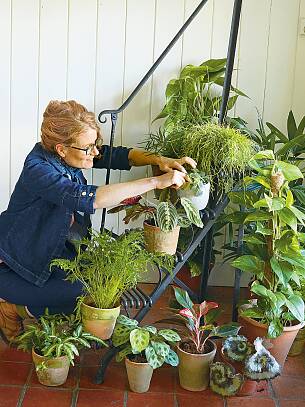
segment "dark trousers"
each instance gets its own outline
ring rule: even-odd
[[[33,316],[38,317],[44,314],[46,308],[48,308],[50,314],[60,313],[71,314],[75,307],[77,297],[82,294],[82,286],[80,282],[73,283],[65,281],[66,275],[64,271],[60,269],[53,269],[52,273],[49,279],[43,287],[38,287],[24,279],[8,267],[2,263],[0,266],[0,297],[8,302],[18,305],[25,305]]]

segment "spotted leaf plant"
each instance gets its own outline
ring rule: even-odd
[[[126,357],[133,358],[137,361],[142,362],[148,362],[153,369],[160,367],[166,362],[172,366],[177,366],[179,362],[178,356],[172,348],[177,345],[181,338],[173,329],[162,329],[158,331],[154,326],[145,326],[141,327],[138,325],[138,321],[131,319],[123,315],[119,315],[112,338],[113,345],[121,349],[116,358],[117,361],[121,361]]]

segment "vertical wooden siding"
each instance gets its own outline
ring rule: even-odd
[[[1,0],[0,5],[0,42],[1,50],[0,79],[0,130],[1,138],[0,161],[1,174],[0,183],[0,211],[5,210],[10,195],[18,178],[25,157],[39,137],[42,114],[48,101],[52,99],[76,99],[97,113],[106,108],[118,107],[146,72],[200,1],[197,0],[46,0]],[[304,67],[305,59],[305,36],[298,36],[299,17],[305,17],[305,0],[244,0],[235,67],[234,82],[251,97],[238,102],[235,113],[248,120],[252,127],[256,126],[256,106],[266,120],[271,121],[284,129],[288,111],[293,107],[298,119],[305,113],[304,103],[305,89]],[[209,58],[218,58],[226,55],[233,4],[233,0],[210,0],[202,11],[133,102],[119,118],[117,128],[115,144],[135,146],[144,139],[150,130],[156,130],[158,124],[151,125],[151,121],[160,110],[164,102],[164,89],[169,79],[176,76],[181,68],[188,63],[199,63]],[[112,182],[145,176],[145,169],[135,169],[130,173],[113,173]],[[87,171],[88,180],[100,185],[104,182],[105,171]],[[108,226],[117,228],[120,224],[118,216],[108,217]],[[105,140],[109,137],[109,122],[101,127]],[[93,225],[98,228],[100,214],[98,210]]]

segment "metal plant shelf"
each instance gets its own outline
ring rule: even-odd
[[[159,269],[159,282],[150,295],[145,294],[139,287],[137,287],[124,293],[121,303],[128,315],[129,308],[135,308],[139,310],[134,318],[140,322],[150,310],[153,305],[160,297],[171,282],[174,282],[184,289],[187,290],[193,299],[198,302],[206,298],[207,285],[209,273],[209,268],[213,242],[213,226],[219,215],[223,212],[229,201],[226,195],[220,199],[216,198],[211,200],[208,208],[200,212],[201,218],[204,224],[203,229],[196,229],[192,241],[187,250],[183,253],[176,252],[176,264],[173,271],[170,274],[167,270]],[[105,110],[100,113],[98,118],[101,123],[106,123],[106,115],[110,115],[111,119],[110,154],[106,176],[106,184],[109,184],[112,151],[118,114],[122,112],[130,103],[134,98],[178,40],[200,11],[209,0],[202,0],[197,7],[159,57],[142,79],[130,95],[118,109]],[[242,0],[235,0],[233,10],[230,35],[227,56],[227,62],[222,97],[222,101],[219,114],[219,123],[222,124],[226,114],[229,95],[231,86],[231,82],[239,25],[242,2]],[[199,294],[195,294],[190,288],[177,278],[177,274],[181,268],[201,242],[204,242],[203,249],[201,283],[199,289]],[[110,348],[102,358],[100,362],[100,366],[96,375],[95,382],[99,384],[103,382],[106,369],[112,358],[120,349],[110,345],[112,344],[109,340]],[[240,272],[237,270],[235,274],[235,282],[233,304],[235,308],[239,294]],[[106,209],[104,209],[102,215],[101,230],[104,229],[106,213]],[[233,316],[236,319],[236,310],[234,307]],[[242,239],[242,231],[238,236]]]

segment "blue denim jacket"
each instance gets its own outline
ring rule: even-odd
[[[50,276],[49,264],[52,259],[62,256],[68,235],[73,212],[77,211],[92,215],[95,211],[93,207],[97,185],[88,185],[81,170],[69,166],[60,161],[55,155],[43,149],[40,143],[37,143],[27,157],[21,174],[11,197],[7,210],[0,215],[0,258],[14,271],[28,281],[38,286],[42,287]],[[113,147],[111,169],[129,170],[128,149],[124,147]],[[94,159],[94,168],[106,168],[109,158],[109,146],[104,146],[101,159]]]

